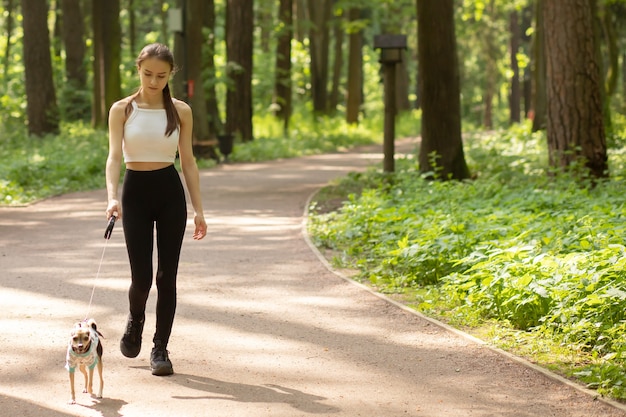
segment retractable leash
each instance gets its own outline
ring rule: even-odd
[[[104,235],[105,242],[97,271],[96,277],[95,277],[90,299],[85,320],[89,319],[89,316],[96,287],[104,257],[107,245],[112,233],[117,217],[114,214],[109,220],[108,224],[105,230]]]

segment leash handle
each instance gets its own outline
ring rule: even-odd
[[[108,224],[105,230],[104,237],[106,240],[110,239],[117,217],[114,215],[112,215],[109,220]]]

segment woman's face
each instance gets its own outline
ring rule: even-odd
[[[145,59],[138,67],[141,82],[141,86],[144,92],[151,95],[154,94],[161,94],[168,82],[171,71],[170,65],[165,61],[153,57]]]

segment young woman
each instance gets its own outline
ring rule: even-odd
[[[198,240],[204,238],[207,230],[201,199],[198,170],[192,150],[192,110],[187,104],[171,97],[168,81],[175,68],[173,55],[166,45],[150,44],[143,48],[136,61],[141,86],[136,93],[113,104],[109,114],[109,152],[106,164],[106,182],[108,197],[107,220],[114,216],[122,220],[131,272],[131,284],[129,290],[129,314],[126,329],[120,343],[120,349],[125,356],[135,358],[140,352],[146,305],[153,278],[152,256],[155,225],[158,258],[156,276],[157,291],[156,324],[151,355],[152,374],[161,376],[173,374],[173,368],[168,356],[167,346],[171,332],[176,308],[176,282],[179,259],[187,218],[187,210],[184,188],[174,164],[177,150],[185,182],[194,211],[195,230],[192,238]],[[126,166],[120,203],[118,199],[118,188],[122,158]]]

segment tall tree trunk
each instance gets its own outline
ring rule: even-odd
[[[532,26],[533,12],[533,6],[526,6],[522,11],[521,19],[520,38],[522,50],[529,56],[532,54],[532,37],[527,33]],[[522,90],[524,118],[528,118],[532,107],[532,65],[528,64],[523,71],[523,85]]]
[[[8,83],[9,79],[8,75],[10,59],[11,49],[11,41],[13,29],[13,0],[4,0],[5,15],[6,29],[6,36],[5,53],[3,65],[4,71],[4,78],[5,88]]]
[[[202,55],[202,46],[204,42],[204,38],[202,33],[205,13],[204,9],[205,5],[205,0],[187,0],[186,21],[186,42],[187,60],[186,65],[187,69],[188,83],[189,103],[193,109],[193,131],[194,141],[204,141],[210,139],[209,130],[208,117],[204,92],[202,72],[203,68]]]
[[[496,36],[492,23],[488,24],[484,32],[484,50],[486,63],[485,74],[485,84],[483,96],[483,124],[485,128],[489,129],[493,128],[493,103],[497,88],[497,65],[498,53],[495,36]],[[487,7],[487,19],[491,22],[496,21],[495,0],[490,0]]]
[[[77,120],[89,118],[90,107],[88,97],[85,93],[87,90],[87,76],[85,62],[85,32],[83,15],[80,0],[62,0],[61,4],[63,20],[62,29],[63,42],[65,47],[65,68],[67,84],[62,93],[63,97],[62,101],[63,113],[68,120]]]
[[[552,1],[548,0],[543,3],[547,69],[548,120],[547,127],[549,158],[552,167],[565,169],[582,160],[592,176],[597,178],[608,176],[607,155],[601,93],[600,71],[594,42],[593,9],[589,0],[572,0]]]
[[[92,0],[92,14],[94,30],[94,96],[97,100],[94,104],[92,114],[92,124],[96,127],[105,127],[107,122],[108,110],[113,103],[121,98],[121,76],[120,72],[121,56],[121,29],[119,20],[120,6],[120,0],[109,0],[105,2],[98,0]]]
[[[422,140],[419,155],[420,172],[435,172],[438,179],[467,179],[470,175],[464,156],[461,132],[460,85],[454,21],[454,0],[417,0],[419,69],[420,75],[420,89],[422,93]]]
[[[208,51],[205,66],[209,76],[210,80],[206,88],[206,104],[208,115],[209,130],[211,135],[219,135],[223,133],[223,124],[221,118],[217,99],[216,86],[216,72],[214,56],[215,56],[216,36],[216,23],[215,0],[207,0],[205,7],[205,22],[204,26],[208,29],[210,33],[206,42]]]
[[[339,14],[335,16],[333,28],[334,36],[334,43],[332,79],[331,88],[329,99],[329,108],[331,112],[335,112],[340,102],[340,97],[341,81],[343,68],[344,31],[345,30],[343,26],[344,16],[343,10],[341,10]]]
[[[545,129],[547,122],[547,103],[546,56],[545,47],[543,3],[547,0],[537,0],[535,7],[535,31],[533,37],[533,52],[532,56],[533,66],[533,94],[532,117],[533,121],[532,130],[534,132]]]
[[[520,43],[520,29],[518,21],[518,15],[517,11],[511,12],[509,17],[510,41],[510,57],[512,74],[511,77],[511,87],[509,100],[510,118],[510,123],[520,123],[521,103],[520,72],[517,56]]]
[[[137,56],[138,52],[136,42],[136,17],[135,4],[134,0],[128,0],[128,12],[127,10],[129,21],[128,37],[129,43],[129,47],[130,55],[134,57]]]
[[[254,18],[253,0],[227,0],[226,21],[227,56],[228,66],[227,73],[233,86],[228,89],[226,111],[227,115],[226,126],[226,133],[240,136],[242,141],[253,141],[252,104],[253,40]]]
[[[159,6],[161,22],[161,31],[162,43],[168,45],[169,43],[169,39],[168,16],[168,10],[165,8],[166,0],[160,0]]]
[[[278,106],[274,114],[282,120],[285,133],[287,132],[292,105],[291,60],[291,43],[293,35],[293,17],[292,13],[293,9],[293,0],[280,0],[279,12],[280,30],[278,34],[278,40],[276,48],[276,62],[274,92],[274,101]]]
[[[59,1],[54,1],[54,20],[53,31],[51,41],[53,53],[56,58],[60,58],[62,49],[62,24],[63,16],[61,10],[61,6]]]
[[[48,15],[48,8],[47,3],[40,0],[22,0],[23,30],[25,81],[27,101],[28,130],[31,135],[43,135],[49,133],[58,133],[59,123],[59,116],[53,79],[49,32],[47,23]]]
[[[309,0],[308,4],[311,23],[311,28],[309,37],[310,45],[310,60],[311,90],[313,102],[314,113],[327,114],[328,108],[329,44],[329,23],[331,19],[332,4],[332,0]]]
[[[273,8],[274,6],[273,2],[261,2],[257,4],[257,12],[256,23],[260,31],[259,42],[261,49],[264,53],[270,53],[270,45],[271,35],[274,30]]]
[[[173,95],[179,99],[184,100],[188,103],[187,90],[187,69],[186,58],[187,54],[186,50],[185,35],[183,32],[175,32],[174,37],[174,55],[175,61],[180,69],[173,76],[172,82],[170,86],[173,91]],[[187,0],[176,0],[176,7],[182,11],[183,17],[186,13],[185,5]],[[185,25],[183,23],[183,31]]]
[[[361,29],[356,30],[351,26],[351,31],[349,35],[349,48],[348,71],[347,93],[346,114],[346,122],[349,124],[358,124],[360,108],[362,101],[363,65],[362,45],[363,43],[363,34]],[[353,23],[360,20],[361,9],[353,8],[349,10],[349,21]]]
[[[307,36],[307,32],[308,22],[309,17],[307,8],[308,0],[294,0],[293,6],[294,8],[294,14],[296,17],[294,23],[295,28],[294,33],[295,39],[302,44]]]
[[[602,8],[602,26],[604,38],[605,39],[608,53],[608,65],[605,77],[606,92],[609,97],[616,93],[619,76],[619,50],[618,39],[616,34],[615,21],[613,14],[610,7],[603,5]]]

